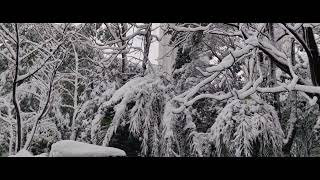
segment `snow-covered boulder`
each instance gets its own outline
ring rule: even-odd
[[[21,149],[23,150],[20,150],[17,154],[9,156],[10,157],[33,157],[33,154],[25,149]]]
[[[63,140],[55,143],[51,146],[51,150],[49,156],[50,157],[103,157],[122,156],[126,156],[126,154],[123,150],[111,147],[106,147],[80,142],[69,140]]]

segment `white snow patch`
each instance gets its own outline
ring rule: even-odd
[[[49,156],[48,153],[43,153],[41,154],[33,156],[35,157],[48,157]]]
[[[121,156],[126,156],[126,153],[122,150],[116,148],[110,147],[106,147],[80,142],[69,140],[63,140],[53,144],[51,150],[49,157],[100,157]]]
[[[32,153],[26,150],[27,149],[23,149],[21,150],[17,153],[17,154],[9,156],[10,157],[33,157]]]

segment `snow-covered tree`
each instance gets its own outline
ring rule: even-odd
[[[0,31],[0,151],[9,156],[19,152],[21,148],[29,150],[34,154],[49,153],[52,144],[62,140],[73,140],[103,146],[113,146],[125,150],[127,155],[176,157],[183,156],[310,156],[314,154],[319,145],[319,120],[320,68],[318,47],[319,35],[319,24],[301,23],[162,23],[160,27],[155,27],[153,23],[24,23],[1,23]],[[170,37],[166,49],[171,53],[176,53],[170,61],[170,72],[162,65],[152,64],[150,60],[151,46],[154,41],[162,41],[164,37]],[[161,35],[154,35],[156,28],[161,28]]]

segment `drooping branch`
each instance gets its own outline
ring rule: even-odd
[[[312,57],[310,50],[307,45],[294,30],[289,27],[284,23],[281,23],[289,32],[303,47],[306,52],[309,59],[313,58]]]
[[[288,30],[290,34],[294,36],[294,37],[303,47],[307,54],[307,55],[309,62],[310,72],[312,83],[315,86],[319,86],[320,84],[320,63],[319,56],[318,47],[315,40],[313,32],[312,27],[309,27],[303,28],[304,38],[304,40],[292,29],[289,27],[284,23],[281,24]],[[310,97],[314,94],[308,94]],[[320,96],[317,94],[315,95],[319,98]],[[320,101],[318,101],[319,106],[320,105]]]
[[[265,47],[262,45],[260,45],[259,48],[262,52],[268,56],[273,63],[277,65],[277,67],[281,69],[282,71],[286,73],[287,73],[292,79],[293,75],[290,70],[286,61],[283,59],[278,58],[275,54],[276,51],[279,51],[275,49],[269,49]],[[310,85],[306,83],[306,82],[299,78],[297,82],[297,84],[302,85]],[[307,92],[307,95],[312,98],[314,95]]]

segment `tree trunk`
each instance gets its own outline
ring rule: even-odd
[[[294,91],[292,93],[292,99],[293,99],[295,103],[291,106],[291,109],[290,118],[288,122],[288,131],[287,135],[286,140],[282,149],[284,156],[288,156],[287,157],[291,156],[290,152],[292,147],[293,142],[296,134],[297,112],[297,93],[298,92]],[[295,41],[296,40],[292,39],[291,46],[291,59],[294,66],[295,64]]]
[[[313,32],[312,27],[305,27],[307,28],[303,28],[303,37],[307,47],[304,46],[305,50],[310,52],[309,54],[307,53],[308,54],[309,64],[310,73],[312,82],[314,86],[319,86],[320,84],[320,59],[319,54],[318,47],[315,40]],[[320,98],[319,94],[312,94],[318,98],[317,104],[320,106],[320,103],[319,98]]]
[[[53,84],[54,78],[56,74],[56,70],[54,70],[54,71],[51,78],[52,78],[49,86],[48,96],[44,107],[43,108],[40,114],[36,120],[33,126],[30,137],[27,140],[24,146],[24,149],[28,149],[31,143],[33,138],[38,124],[42,118],[45,114],[46,110],[47,111],[51,96],[53,87]]]
[[[148,58],[149,52],[151,41],[151,27],[152,23],[148,24],[146,31],[147,31],[147,32],[145,36],[144,47],[144,54],[142,66],[143,70],[143,73],[145,73],[146,69],[146,65],[149,59]]]
[[[10,134],[9,149],[9,155],[12,155],[12,151],[14,138],[13,129],[13,124],[10,124]]]
[[[122,52],[121,55],[122,59],[121,63],[122,61],[121,66],[122,64],[121,71],[123,73],[124,73],[126,69],[127,56],[125,52]],[[125,34],[128,28],[126,24],[127,23],[121,23],[121,29],[120,38],[122,38],[122,35],[124,32]],[[121,41],[121,46],[124,46],[125,45],[125,41]]]
[[[320,65],[319,56],[318,47],[315,40],[312,28],[311,27],[307,27],[305,30],[305,41],[311,53],[311,56],[313,56],[309,59],[310,69],[311,78],[314,86],[319,86],[320,84]]]
[[[277,67],[275,63],[270,59],[270,65],[271,83],[271,87],[275,87],[277,83],[276,74],[276,67]],[[274,100],[273,105],[276,109],[280,122],[282,118],[281,115],[281,107],[279,93],[273,93],[273,98]],[[273,23],[268,23],[269,39],[270,37],[271,42],[273,42],[275,46],[274,30],[274,26]]]
[[[78,91],[79,79],[78,75],[79,71],[79,62],[78,55],[75,48],[74,44],[72,44],[75,56],[75,81],[74,86],[73,103],[73,109],[74,109],[72,118],[71,131],[72,131],[71,133],[70,140],[76,140],[76,119],[78,112]]]
[[[284,156],[289,157],[291,156],[291,151],[294,140],[296,134],[297,126],[296,127],[297,121],[297,92],[292,92],[292,99],[293,99],[295,103],[291,107],[290,119],[289,120],[287,138],[286,136],[286,141],[282,149]]]
[[[22,130],[20,113],[20,109],[17,98],[16,94],[17,92],[17,83],[19,68],[19,48],[20,44],[19,43],[19,38],[18,25],[16,22],[15,26],[16,36],[16,57],[15,68],[13,84],[13,93],[12,95],[14,107],[16,112],[17,130],[16,148],[15,148],[17,153],[21,148],[22,136]]]

